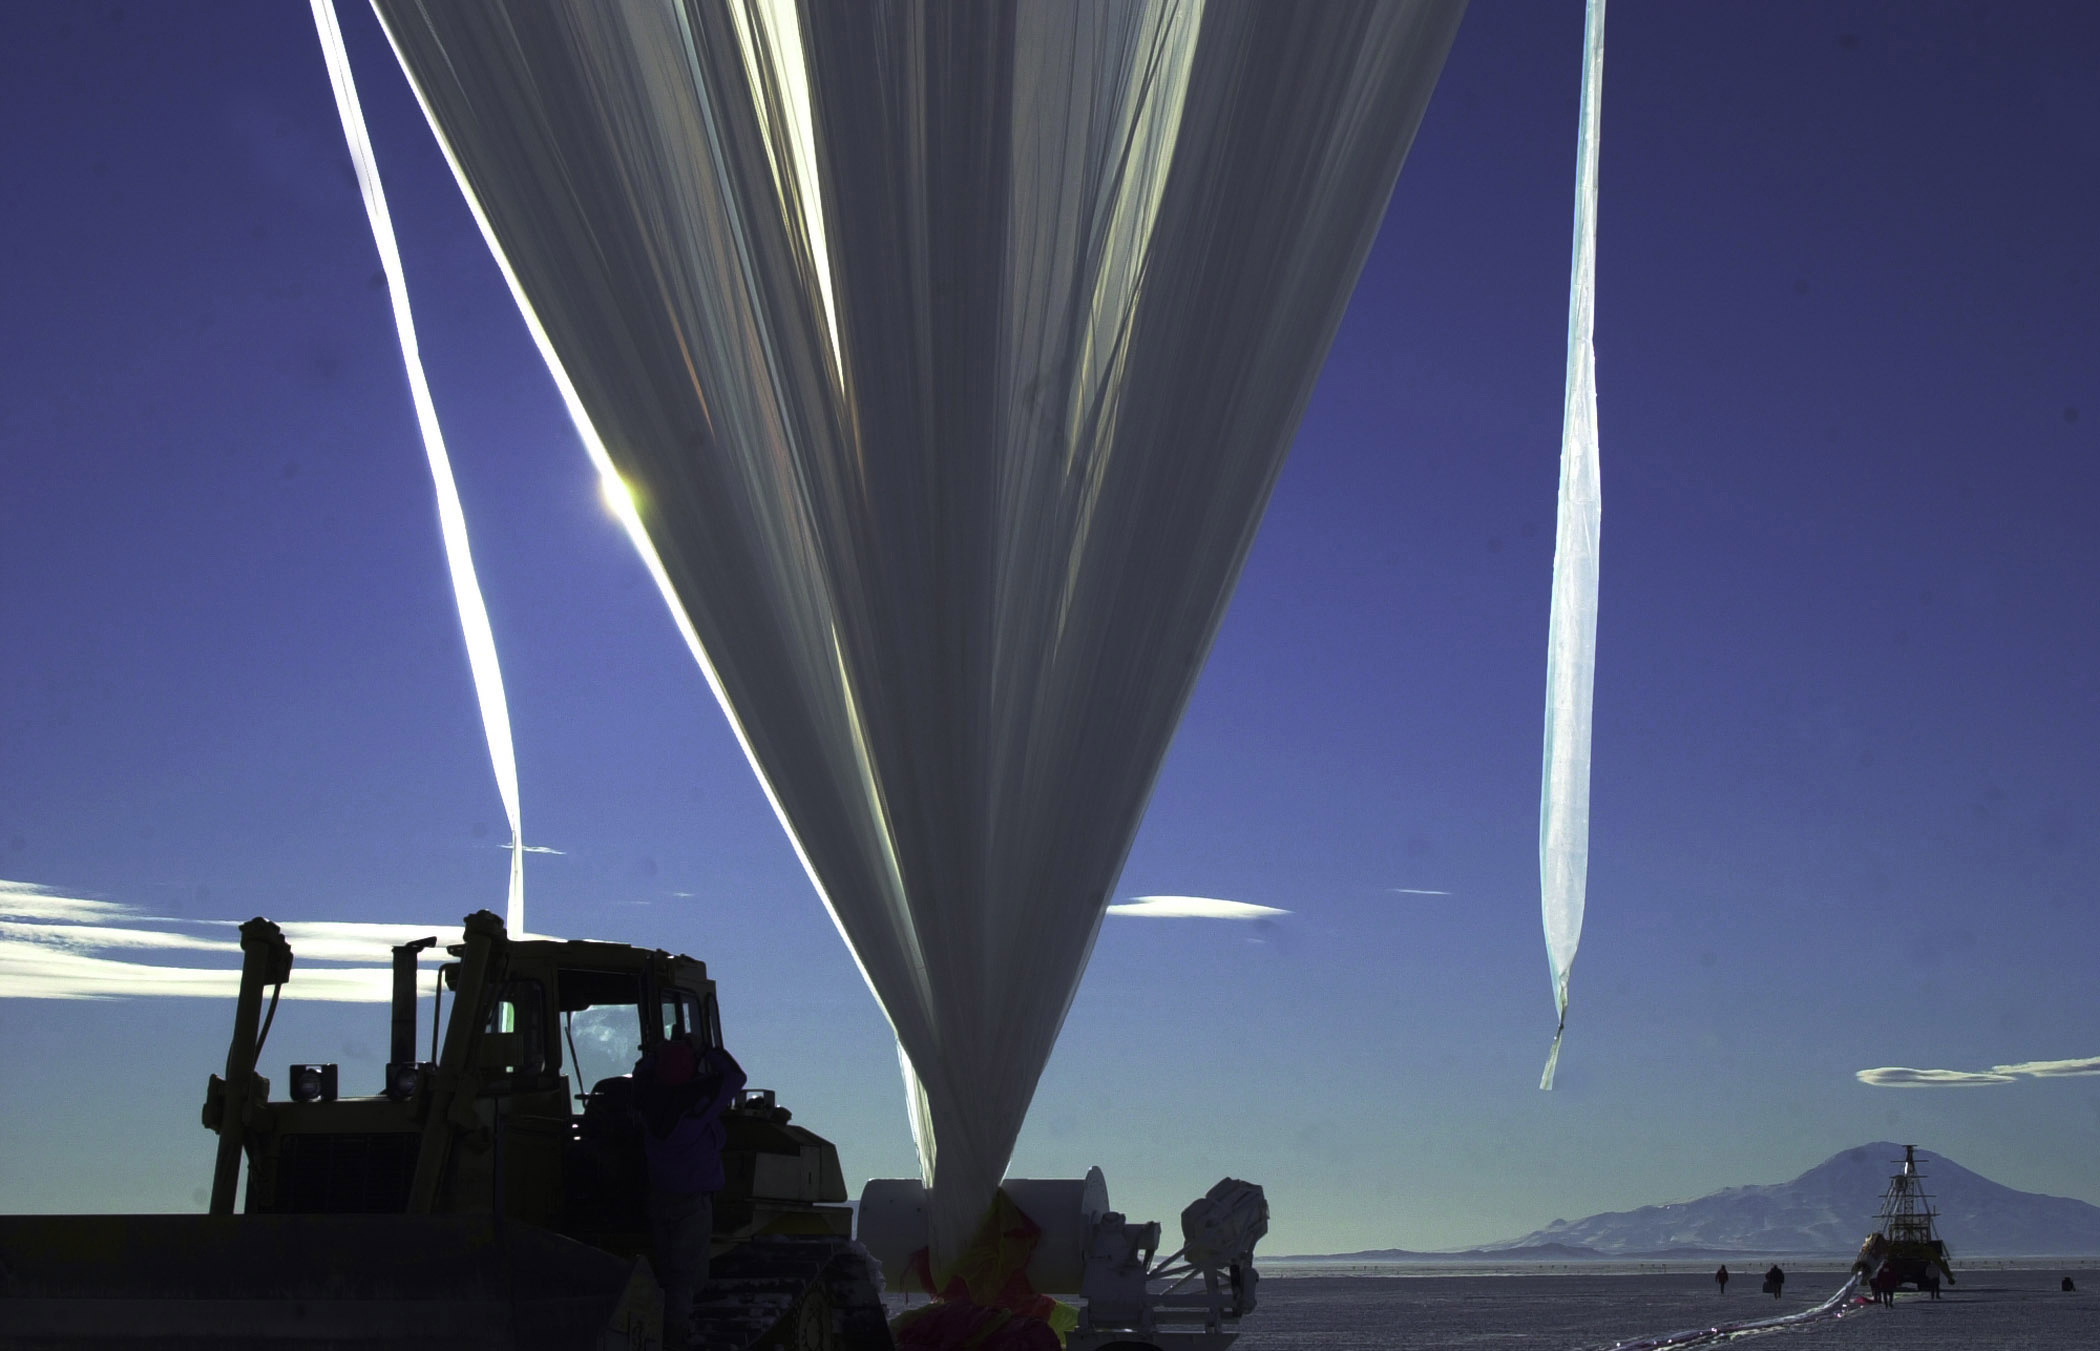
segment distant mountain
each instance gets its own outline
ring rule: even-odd
[[[1607,1258],[1661,1255],[1697,1249],[1709,1252],[1849,1254],[1871,1230],[1887,1180],[1903,1156],[1902,1145],[1878,1142],[1844,1151],[1787,1183],[1729,1188],[1692,1201],[1596,1215],[1574,1222],[1557,1221],[1540,1231],[1476,1251],[1515,1259],[1522,1250],[1556,1244],[1585,1248]],[[1942,1157],[1919,1150],[1919,1169],[1940,1216],[1938,1230],[1956,1257],[2100,1254],[2100,1208],[2078,1200],[2023,1192],[2003,1186]]]
[[[1270,1261],[1343,1262],[1374,1263],[1392,1262],[1431,1263],[1435,1262],[1478,1263],[1485,1257],[1500,1262],[1533,1262],[1548,1263],[1604,1260],[1611,1256],[1593,1249],[1555,1242],[1499,1247],[1491,1251],[1485,1249],[1429,1252],[1391,1248],[1332,1254],[1293,1256],[1266,1259]]]
[[[1729,1188],[1692,1201],[1596,1215],[1572,1223],[1561,1220],[1522,1238],[1461,1251],[1419,1252],[1394,1248],[1271,1260],[1346,1262],[1565,1262],[1642,1259],[1732,1258],[1742,1254],[1813,1254],[1848,1257],[1872,1229],[1890,1175],[1899,1167],[1904,1147],[1886,1141],[1844,1151],[1787,1183]],[[2100,1208],[2078,1200],[2023,1192],[2003,1186],[1933,1153],[1918,1151],[1919,1168],[1939,1216],[1938,1231],[1956,1258],[2100,1255]]]

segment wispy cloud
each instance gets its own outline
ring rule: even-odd
[[[1109,915],[1130,917],[1253,920],[1288,914],[1288,910],[1250,903],[1211,898],[1184,896],[1144,896],[1106,907]]]
[[[14,919],[70,921],[76,922],[97,919],[119,918],[137,913],[135,908],[112,902],[58,896],[39,886],[0,879],[0,915]]]
[[[230,998],[238,992],[239,940],[228,932],[238,922],[157,916],[118,902],[64,896],[40,885],[0,879],[0,998],[76,999],[157,996]],[[283,988],[286,999],[340,1002],[386,1002],[391,996],[391,947],[426,936],[437,936],[439,946],[422,954],[424,962],[444,961],[443,946],[461,941],[460,927],[337,921],[284,921],[280,925],[295,953],[294,978]]]
[[[393,946],[426,937],[437,937],[438,944],[419,955],[422,961],[433,963],[445,960],[444,947],[463,941],[463,930],[458,926],[419,926],[341,921],[283,921],[279,924],[301,965],[312,961],[345,962],[377,961],[391,965]],[[234,921],[210,921],[221,926]]]
[[[1983,1086],[2013,1083],[2025,1078],[2050,1078],[2100,1075],[2100,1056],[2086,1058],[2024,1062],[1996,1065],[1985,1071],[1884,1067],[1856,1071],[1856,1077],[1861,1083],[1879,1087],[1924,1087]]]
[[[232,998],[238,993],[239,969],[172,966],[94,956],[12,939],[0,939],[0,997],[71,1000],[163,996]],[[388,1002],[392,978],[389,968],[301,967],[284,989],[284,998],[326,1002]]]
[[[1400,887],[1395,887],[1387,889],[1394,893],[1412,895],[1437,896],[1448,896],[1454,894],[1447,890]]]
[[[525,845],[521,847],[521,852],[532,854],[556,855],[558,856],[565,855],[565,851],[546,846]]]
[[[2077,1059],[2023,1062],[1993,1067],[1996,1073],[2044,1078],[2100,1075],[2100,1056]]]
[[[121,948],[228,953],[238,959],[239,945],[237,940],[219,939],[175,932],[103,925],[69,924],[32,920],[0,919],[0,941],[33,943],[79,953],[91,953],[100,949]]]

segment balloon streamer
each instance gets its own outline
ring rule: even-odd
[[[1588,854],[1592,708],[1598,587],[1600,505],[1593,330],[1597,180],[1605,0],[1588,0],[1580,123],[1562,459],[1549,641],[1540,831],[1542,913],[1558,1023],[1539,1087],[1551,1090],[1566,1024],[1570,970],[1577,950],[1584,913]]]
[[[522,882],[523,852],[518,777],[508,710],[490,622],[474,568],[463,511],[421,360],[402,264],[380,178],[332,0],[311,0],[312,10],[328,67],[336,103],[385,275],[413,403],[436,490],[443,542],[492,764],[511,833],[511,862],[505,923],[512,934],[524,933]]]
[[[1716,1324],[1657,1336],[1613,1343],[1607,1351],[1679,1351],[1717,1345],[1765,1333],[1811,1327],[1839,1319],[1866,1306],[1866,1297],[1858,1293],[1863,1280],[1856,1272],[1835,1292],[1820,1304],[1810,1309],[1775,1317]]]

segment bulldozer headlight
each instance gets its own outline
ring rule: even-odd
[[[289,1089],[293,1102],[334,1101],[337,1096],[338,1066],[333,1063],[321,1064],[296,1064],[290,1067]]]
[[[397,1101],[404,1101],[415,1097],[431,1066],[414,1062],[398,1062],[387,1065],[385,1089],[386,1096]]]

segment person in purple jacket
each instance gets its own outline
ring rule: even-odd
[[[747,1081],[744,1071],[724,1048],[698,1046],[689,1038],[669,1038],[644,1053],[634,1069],[634,1105],[640,1117],[649,1184],[649,1212],[656,1273],[665,1296],[664,1337],[665,1351],[679,1351],[687,1344],[695,1295],[707,1278],[714,1195],[725,1183],[721,1153],[726,1136],[722,1113]]]

